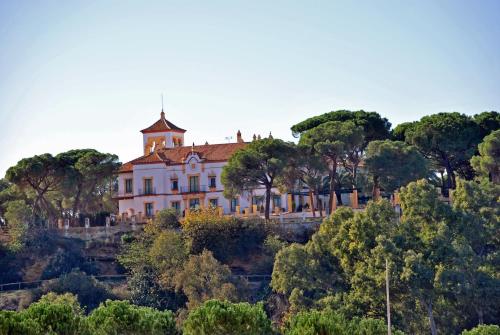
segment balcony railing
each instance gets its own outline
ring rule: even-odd
[[[195,186],[181,186],[179,187],[179,191],[182,193],[196,193],[207,192],[207,186],[205,185],[197,185]]]
[[[148,195],[157,195],[156,188],[149,188],[147,189],[139,189],[137,195],[141,196]]]
[[[133,193],[126,192],[119,190],[121,191],[115,192],[113,194],[113,198],[122,198],[133,197]]]

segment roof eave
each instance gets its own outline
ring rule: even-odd
[[[144,134],[147,133],[155,133],[172,132],[185,133],[186,131],[186,130],[179,128],[180,129],[175,129],[157,130],[148,130],[148,128],[141,130],[140,132]]]

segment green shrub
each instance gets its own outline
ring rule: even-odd
[[[72,293],[76,295],[80,304],[85,307],[87,311],[90,311],[97,307],[101,302],[114,297],[103,284],[99,283],[98,281],[82,272],[74,271],[64,275],[56,280],[43,285],[40,291],[43,293],[54,292],[59,294]]]
[[[51,294],[42,297],[38,302],[32,304],[25,310],[21,312],[14,318],[18,323],[18,327],[22,328],[25,334],[44,334],[79,335],[84,333],[84,320],[83,311],[78,304],[75,296],[69,295],[59,296],[55,294]]]
[[[224,335],[228,334],[251,335],[261,335],[272,334],[271,322],[264,311],[262,304],[252,305],[245,303],[232,303],[215,300],[209,300],[199,307],[193,310],[189,315],[183,326],[183,335]]]
[[[383,335],[387,334],[387,327],[384,320],[365,318],[355,318],[349,321],[345,317],[330,310],[320,311],[312,310],[314,311],[300,312],[291,318],[286,325],[284,334],[289,335]],[[399,335],[403,335],[402,332],[393,330],[392,334]]]
[[[46,335],[41,325],[34,320],[27,318],[22,314],[14,311],[6,311],[0,310],[0,335]]]
[[[152,223],[155,227],[156,228],[161,230],[170,229],[176,229],[180,228],[179,217],[178,219],[178,214],[175,209],[170,208],[168,209],[164,209],[160,211],[156,214],[154,219]]]
[[[50,279],[58,277],[64,274],[69,273],[75,269],[79,269],[84,272],[90,275],[97,273],[95,266],[89,262],[86,261],[84,257],[82,252],[82,248],[78,246],[72,246],[68,248],[64,248],[64,250],[59,250],[51,260],[44,270],[42,274],[41,279]]]
[[[269,235],[264,241],[262,247],[262,257],[259,262],[253,265],[253,269],[256,273],[267,274],[273,273],[272,272],[276,255],[278,252],[280,250],[288,245],[288,243],[282,240],[277,236],[273,235]]]
[[[194,309],[206,301],[212,299],[216,299],[234,301],[241,301],[246,295],[246,283],[232,277],[231,272],[228,266],[221,264],[215,259],[210,251],[205,250],[199,255],[191,255],[184,265],[182,270],[177,273],[174,278],[175,288],[177,292],[182,292],[188,300],[187,305],[188,309]]]
[[[222,262],[226,262],[232,258],[245,257],[251,252],[260,247],[267,235],[265,226],[257,222],[248,221],[244,221],[238,218],[226,216],[222,217],[213,209],[209,208],[191,212],[186,218],[182,227],[183,233],[190,239],[191,253],[195,254],[199,254],[205,249],[212,251],[215,258]]]
[[[182,292],[176,292],[172,289],[167,289],[159,284],[158,276],[152,268],[146,266],[139,271],[133,271],[130,278],[128,279],[127,286],[130,293],[130,300],[134,305],[156,308],[162,310],[167,309],[175,311],[184,306],[186,302],[186,298]]]
[[[466,330],[461,333],[463,335],[500,335],[500,327],[497,325],[480,325],[470,330]]]
[[[125,233],[120,237],[122,245],[123,244],[127,244],[132,243],[136,239],[132,233]]]
[[[178,334],[172,312],[168,311],[160,311],[152,308],[135,306],[126,301],[114,301],[108,300],[92,312],[87,319],[87,324],[90,331],[93,335],[120,335],[124,334],[145,335],[173,335]]]
[[[7,222],[9,229],[9,234],[11,238],[9,242],[9,247],[14,251],[18,251],[22,249],[25,243],[27,237],[28,229],[31,218],[31,212],[30,207],[26,204],[24,200],[15,200],[7,203],[6,208],[5,218]]]

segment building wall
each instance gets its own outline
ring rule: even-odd
[[[181,212],[190,207],[189,200],[199,198],[201,207],[208,207],[210,199],[217,199],[218,206],[223,208],[225,214],[231,213],[231,202],[223,196],[223,186],[221,180],[222,169],[226,162],[203,163],[196,154],[188,156],[185,163],[177,165],[154,164],[134,165],[132,173],[120,173],[119,178],[119,214],[126,213],[130,216],[145,212],[145,203],[153,203],[154,212],[167,208],[171,208],[174,201],[179,201]],[[252,208],[252,196],[265,196],[265,188],[255,189],[251,194],[244,194],[237,199],[242,212],[246,208]],[[189,176],[198,176],[201,192],[189,193]],[[144,195],[144,182],[145,178],[152,178],[153,194],[149,195]],[[133,194],[125,194],[125,181],[128,177],[133,179]],[[280,195],[277,189],[273,189],[273,193],[281,197],[281,207],[289,211],[286,195]],[[216,176],[216,189],[209,189],[209,176]],[[172,191],[171,182],[175,177],[178,181],[178,191]]]

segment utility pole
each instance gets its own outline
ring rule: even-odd
[[[386,257],[386,296],[387,302],[386,300],[387,308],[387,319],[388,335],[390,335],[392,334],[391,327],[391,317],[390,302],[389,283],[389,269],[388,260]]]

